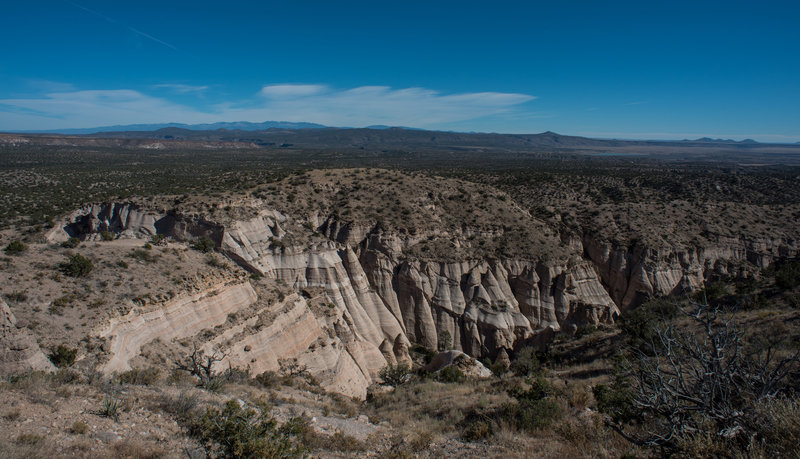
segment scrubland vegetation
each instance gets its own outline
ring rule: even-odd
[[[747,266],[747,276],[712,276],[699,294],[651,300],[623,314],[616,325],[583,326],[559,334],[547,347],[515,349],[507,366],[498,359],[483,362],[495,376],[476,381],[451,366],[435,374],[420,369],[438,350],[412,347],[413,367],[390,366],[381,373],[383,387],[374,387],[364,402],[325,392],[302,367],[255,375],[233,369],[211,372],[206,355],[163,356],[161,367],[140,367],[106,378],[81,363],[78,349],[64,343],[81,341],[100,320],[128,312],[108,309],[103,297],[120,298],[119,305],[156,306],[199,278],[249,275],[216,254],[213,240],[200,238],[179,248],[160,239],[132,243],[122,256],[104,246],[114,235],[89,242],[73,238],[32,255],[28,250],[59,217],[86,203],[132,198],[167,209],[180,204],[211,218],[225,219],[233,195],[241,192],[286,212],[337,218],[355,226],[383,225],[419,239],[408,255],[422,259],[511,256],[526,253],[560,256],[572,237],[605,240],[621,246],[657,247],[698,244],[721,237],[796,240],[800,234],[800,169],[717,163],[528,156],[518,153],[489,157],[472,153],[454,169],[451,152],[426,154],[314,151],[294,152],[221,150],[194,152],[33,146],[2,150],[0,157],[0,220],[5,302],[15,308],[33,300],[51,303],[50,310],[23,312],[25,328],[48,331],[40,344],[59,371],[4,378],[0,386],[0,430],[5,431],[0,456],[147,457],[190,456],[296,457],[308,454],[324,457],[534,457],[798,457],[796,444],[800,438],[800,377],[797,356],[800,343],[800,264],[784,259],[767,268]],[[28,257],[39,272],[30,275],[19,267],[21,257]],[[442,214],[465,224],[441,227]],[[276,285],[274,294],[280,299],[289,289]],[[459,234],[465,245],[455,248],[453,234]],[[81,350],[97,345],[87,338]]]

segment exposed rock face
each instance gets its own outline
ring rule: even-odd
[[[97,238],[100,231],[109,231],[118,234],[122,237],[132,237],[151,236],[157,234],[171,235],[179,239],[188,239],[200,236],[208,236],[218,243],[222,236],[223,226],[206,221],[201,218],[169,214],[147,209],[131,203],[92,204],[77,210],[67,217],[61,225],[57,225],[45,235],[48,242],[62,242],[71,237],[88,238]]]
[[[123,317],[111,319],[105,328],[97,333],[99,337],[110,340],[109,353],[111,358],[102,367],[102,371],[108,374],[130,369],[129,361],[140,354],[142,346],[156,339],[168,342],[172,340],[190,337],[204,328],[212,328],[225,322],[229,314],[256,302],[257,296],[248,282],[228,286],[222,285],[191,295],[169,301],[163,306],[147,312],[132,311]]]
[[[257,295],[250,283],[246,282],[215,285],[208,289],[171,300],[162,306],[146,312],[133,311],[123,317],[114,319],[96,335],[107,340],[108,360],[100,368],[106,374],[128,370],[143,348],[157,340],[165,344],[187,339],[201,342],[200,348],[208,355],[215,353],[226,356],[215,367],[220,371],[232,366],[238,368],[248,368],[253,376],[266,371],[280,372],[283,361],[294,361],[300,367],[304,367],[328,390],[362,398],[366,397],[366,389],[386,362],[378,348],[362,338],[354,328],[352,318],[344,311],[331,311],[319,318],[312,311],[307,301],[299,295],[288,296],[283,302],[270,305],[259,302]],[[248,316],[241,323],[230,323],[232,315]]]
[[[270,245],[276,219],[264,220],[260,218],[239,224],[223,236],[222,249],[249,268],[269,277],[281,280],[296,288],[323,287],[335,304],[351,313],[359,334],[379,348],[386,339],[394,342],[401,334],[410,342],[436,349],[440,337],[446,331],[452,339],[452,347],[475,356],[493,355],[501,348],[512,349],[547,328],[558,330],[567,323],[595,323],[612,321],[618,310],[602,286],[593,268],[586,262],[565,263],[561,264],[522,260],[485,260],[448,263],[403,260],[398,249],[403,243],[388,244],[378,236],[369,236],[354,247],[347,244],[332,242],[312,248],[277,248]],[[347,243],[354,241],[354,234],[365,234],[362,230],[335,231]],[[329,228],[342,229],[342,225],[328,224]]]
[[[665,296],[698,290],[714,274],[737,275],[743,267],[742,262],[749,262],[762,269],[778,258],[796,257],[800,251],[797,241],[776,239],[716,237],[713,242],[704,247],[670,247],[666,248],[620,247],[583,237],[583,245],[586,255],[595,263],[614,301],[623,310],[639,304],[645,299],[652,296]]]
[[[6,303],[0,298],[0,376],[9,376],[34,371],[46,371],[51,372],[55,370],[54,366],[41,350],[34,337],[26,328],[19,326],[14,315]]]

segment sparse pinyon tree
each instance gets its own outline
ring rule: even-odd
[[[59,264],[59,267],[64,274],[73,277],[82,277],[88,275],[93,270],[94,266],[91,260],[79,254],[75,254],[68,257],[66,261]]]
[[[8,255],[17,255],[27,250],[27,246],[22,242],[18,240],[14,240],[5,247],[4,252]]]

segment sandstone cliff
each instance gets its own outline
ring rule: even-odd
[[[650,296],[666,296],[694,291],[703,288],[705,282],[715,275],[721,275],[738,277],[749,275],[748,270],[768,267],[775,259],[796,257],[800,251],[797,241],[766,237],[756,238],[714,236],[710,234],[708,242],[702,246],[682,245],[667,247],[620,246],[586,236],[580,241],[587,257],[597,266],[603,281],[616,304],[623,310],[639,304]]]

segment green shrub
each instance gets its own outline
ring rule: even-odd
[[[575,334],[575,338],[578,339],[592,334],[598,331],[597,327],[593,324],[583,324],[578,326]]]
[[[85,434],[88,430],[88,424],[82,421],[75,421],[68,430],[70,433],[75,434]]]
[[[17,255],[27,250],[27,246],[22,242],[18,240],[14,240],[7,245],[4,250],[7,255]]]
[[[120,384],[147,385],[151,385],[157,382],[161,373],[161,369],[154,367],[151,367],[143,369],[135,368],[120,374],[117,377],[117,382]]]
[[[100,231],[100,235],[102,240],[105,241],[111,241],[115,239],[114,233],[113,233],[109,231]]]
[[[544,378],[540,376],[530,382],[530,387],[524,390],[520,388],[513,388],[508,391],[511,396],[518,400],[536,401],[541,400],[554,394],[554,390],[551,384]]]
[[[49,357],[51,361],[56,367],[61,368],[65,368],[70,366],[74,363],[77,353],[77,349],[71,349],[64,345],[58,345],[52,352]]]
[[[450,365],[438,371],[438,380],[442,382],[449,383],[454,383],[463,382],[466,378],[464,374],[458,366],[454,365]]]
[[[462,438],[467,441],[474,442],[488,439],[493,433],[492,424],[486,421],[477,421],[469,424],[462,432]]]
[[[214,392],[219,392],[227,381],[224,377],[220,375],[221,376],[216,376],[206,380],[201,383],[202,387],[209,391]]]
[[[551,384],[541,376],[529,382],[531,386],[527,389],[515,388],[508,390],[509,395],[516,399],[516,403],[505,404],[499,413],[503,419],[520,430],[532,431],[546,427],[562,417],[563,412],[560,406],[552,397],[555,391]]]
[[[490,365],[489,364],[489,369],[491,370],[494,375],[499,377],[503,375],[509,371],[506,367],[502,362],[497,362]]]
[[[190,421],[189,433],[203,443],[207,451],[215,456],[226,457],[289,458],[304,456],[305,448],[296,441],[291,434],[277,429],[277,422],[267,414],[267,409],[264,405],[258,410],[242,407],[237,400],[229,400],[222,409],[208,408],[204,414]]]
[[[533,431],[547,427],[562,417],[563,413],[561,408],[553,399],[548,398],[539,400],[522,400],[516,403],[510,403],[503,406],[503,416],[507,422],[511,423],[519,430]]]
[[[629,388],[625,385],[618,382],[614,382],[610,384],[599,384],[593,388],[593,394],[597,403],[598,412],[609,415],[615,423],[629,423],[639,419],[639,414],[633,406],[633,396]]]
[[[204,236],[194,240],[193,245],[194,249],[204,253],[212,252],[215,248],[216,245],[212,239],[206,236]]]
[[[535,349],[531,347],[527,347],[520,350],[515,357],[514,361],[511,363],[510,370],[518,376],[529,376],[540,372],[541,368],[541,364],[537,356],[537,353]]]
[[[165,412],[172,415],[182,422],[188,422],[194,415],[198,402],[198,394],[185,391],[180,393],[178,397],[163,396],[160,403],[160,408]]]
[[[276,387],[279,384],[280,380],[279,376],[273,371],[266,371],[254,377],[256,382],[266,388]]]
[[[444,330],[439,333],[438,338],[438,343],[437,347],[439,351],[443,351],[449,349],[452,344],[452,337],[449,331]]]
[[[715,281],[707,284],[705,288],[699,292],[697,292],[695,296],[697,301],[710,301],[721,298],[727,294],[727,289],[725,283],[721,281]]]
[[[627,312],[621,316],[620,322],[620,326],[625,333],[632,347],[649,354],[652,353],[653,346],[659,346],[660,343],[657,337],[657,330],[664,322],[676,318],[680,309],[678,305],[672,302],[665,300],[651,300]]]
[[[61,243],[61,246],[65,248],[75,248],[79,246],[81,242],[80,238],[74,237],[70,237],[68,240]]]
[[[66,261],[59,264],[59,267],[64,274],[73,277],[81,277],[90,273],[94,267],[92,262],[87,258],[79,254],[76,254],[69,257]]]
[[[380,370],[379,375],[384,385],[397,386],[409,381],[411,377],[411,368],[405,363],[400,363],[396,365],[390,364]]]
[[[27,300],[27,294],[23,291],[15,291],[11,293],[9,293],[4,295],[8,301],[17,303],[18,302],[23,302]]]
[[[753,276],[738,280],[737,280],[735,284],[736,293],[741,295],[744,294],[750,294],[755,292],[758,286],[758,281]]]
[[[16,437],[14,441],[17,445],[30,446],[35,446],[40,444],[44,442],[44,437],[42,436],[30,433],[24,433],[26,434],[21,434]]]
[[[140,248],[138,249],[134,249],[131,253],[131,255],[134,259],[148,263],[152,263],[156,261],[157,255],[153,255],[146,249]]]
[[[800,262],[795,262],[791,263],[787,263],[776,269],[775,276],[775,281],[777,286],[783,289],[792,289],[800,285]]]

